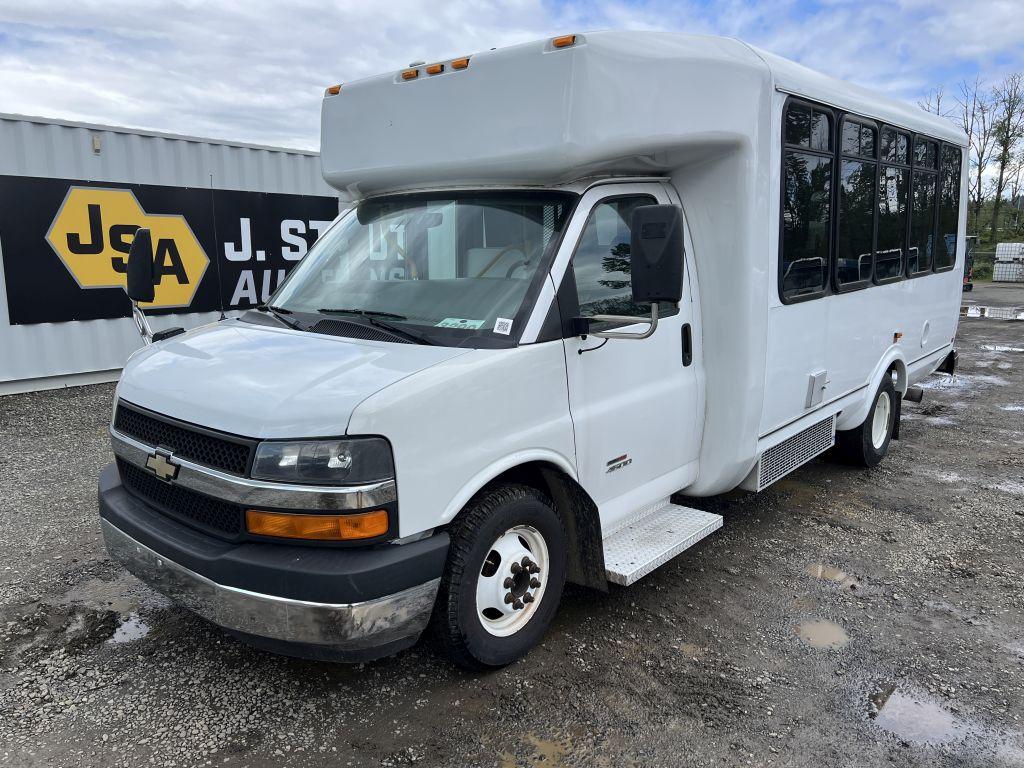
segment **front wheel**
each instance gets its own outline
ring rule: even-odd
[[[872,467],[878,464],[886,454],[891,441],[898,412],[898,402],[899,394],[896,390],[891,376],[886,375],[879,387],[865,421],[856,429],[836,432],[836,448],[840,456],[849,463],[859,466]]]
[[[435,628],[452,659],[463,668],[478,670],[501,667],[524,655],[541,640],[557,610],[565,578],[567,562],[566,537],[563,524],[551,501],[537,490],[522,485],[502,485],[481,493],[458,517],[450,530],[451,544],[434,617]]]

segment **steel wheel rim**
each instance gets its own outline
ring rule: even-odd
[[[484,629],[493,636],[507,637],[521,630],[532,618],[542,601],[546,589],[550,560],[547,545],[539,531],[531,526],[521,525],[509,529],[499,536],[490,547],[478,574],[476,592],[476,609],[477,617]]]
[[[891,411],[891,402],[889,392],[882,392],[879,397],[875,405],[872,420],[872,430],[871,434],[873,447],[877,450],[880,450],[888,434]]]

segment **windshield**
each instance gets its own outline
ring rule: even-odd
[[[516,337],[527,319],[532,289],[541,278],[576,196],[568,193],[541,191],[478,191],[474,192],[399,196],[366,201],[336,225],[311,250],[271,301],[274,308],[292,313],[309,313],[384,322],[439,343],[458,344],[469,338],[488,337],[508,340]]]

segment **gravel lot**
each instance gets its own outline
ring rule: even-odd
[[[880,467],[868,472],[817,460],[759,495],[735,494],[696,503],[725,515],[725,528],[632,587],[603,594],[570,588],[546,643],[528,658],[497,673],[471,677],[454,669],[430,642],[376,664],[345,666],[286,659],[251,649],[161,599],[107,559],[100,540],[94,495],[96,474],[111,459],[106,434],[113,388],[107,385],[0,398],[0,763],[11,766],[210,765],[361,766],[365,765],[512,766],[1024,766],[1024,323],[965,319],[960,328],[961,370],[955,378],[932,377],[923,404],[905,404],[902,437]],[[1024,307],[1024,290],[1014,294],[980,285],[970,298],[980,304],[987,293]]]

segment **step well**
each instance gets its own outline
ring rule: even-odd
[[[622,585],[630,585],[693,545],[723,525],[722,516],[666,502],[656,507],[650,512],[622,526],[604,540],[604,548],[606,575],[609,581]]]

